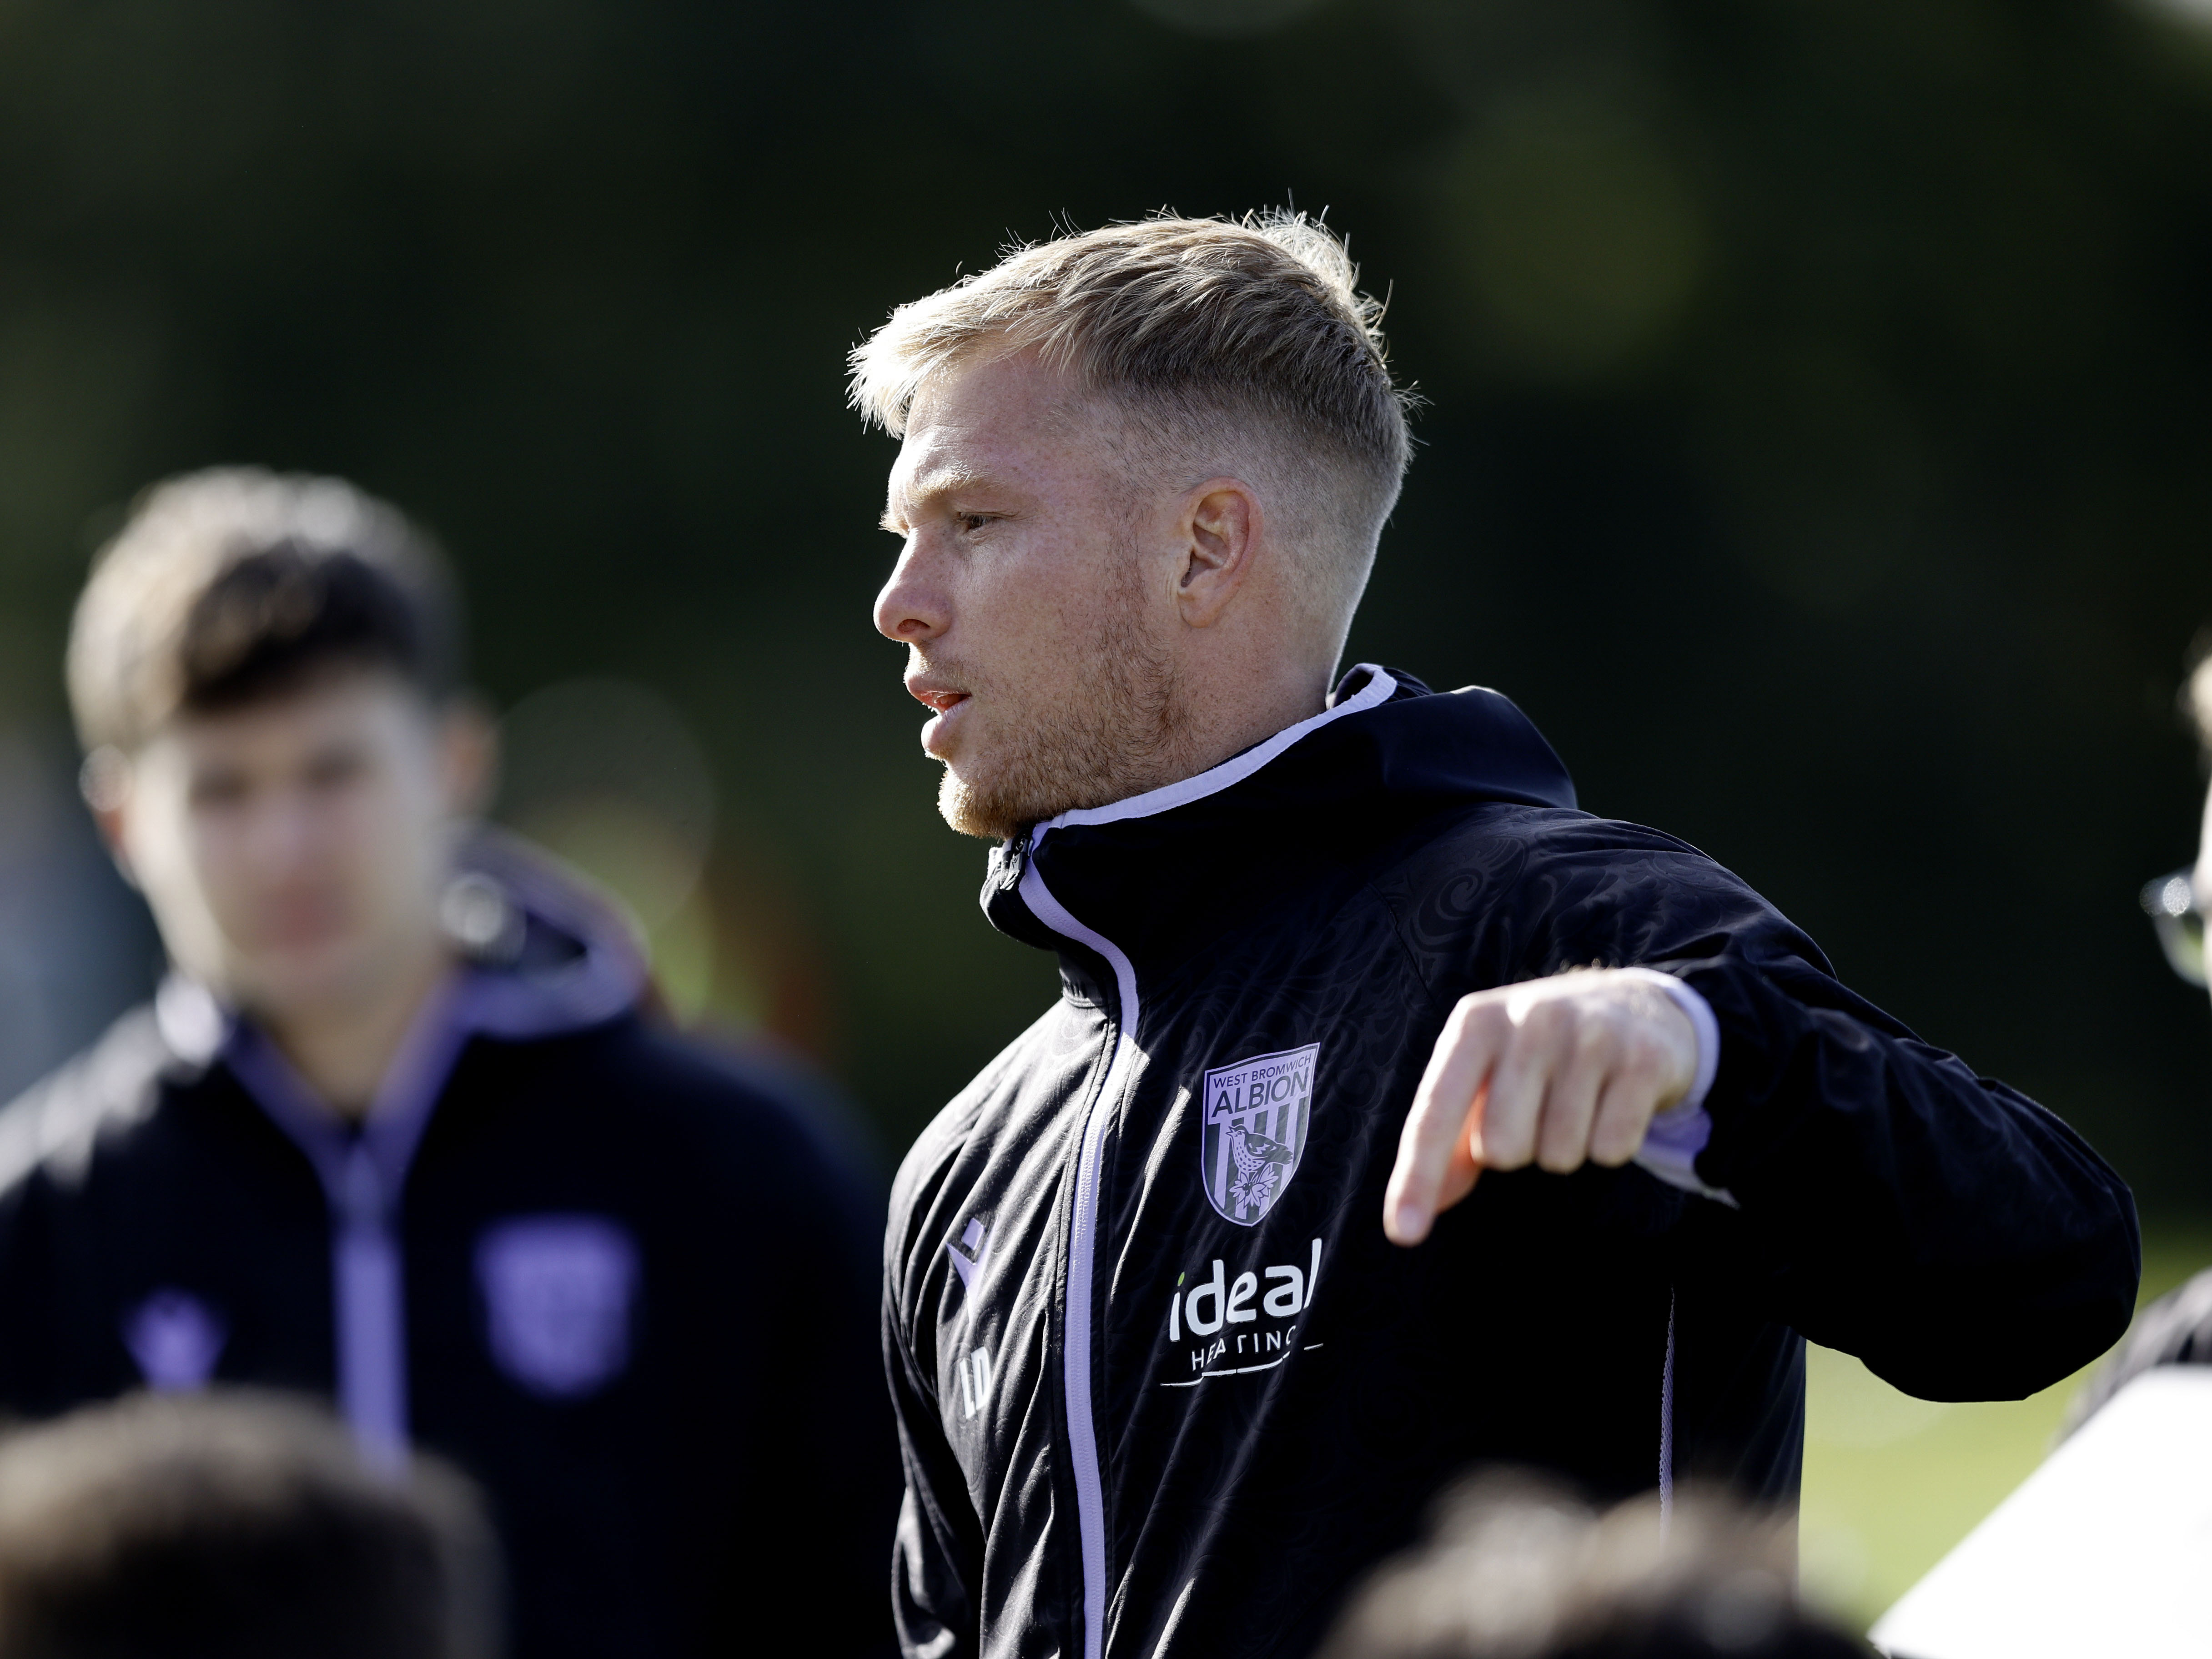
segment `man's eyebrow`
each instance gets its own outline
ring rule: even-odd
[[[982,480],[983,475],[972,467],[948,465],[933,468],[911,479],[902,489],[895,486],[892,501],[888,504],[879,521],[879,527],[893,534],[904,534],[908,527],[905,510],[921,508],[948,494]]]

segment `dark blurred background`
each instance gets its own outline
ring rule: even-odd
[[[988,931],[974,907],[983,850],[941,828],[899,659],[867,622],[894,545],[872,527],[893,447],[843,410],[842,355],[895,304],[989,262],[1001,244],[1152,210],[1326,210],[1389,305],[1395,362],[1426,397],[1419,456],[1352,642],[1355,655],[1513,695],[1563,750],[1592,809],[1673,830],[1741,872],[1821,939],[1852,984],[2082,1127],[2164,1216],[2212,1212],[2212,1018],[2156,953],[2135,891],[2194,854],[2199,777],[2172,699],[2187,644],[2212,607],[2212,18],[2109,0],[0,0],[0,1088],[27,1081],[145,988],[152,936],[91,846],[74,799],[58,669],[66,612],[89,552],[147,480],[214,461],[341,471],[408,507],[447,542],[471,595],[479,683],[515,720],[507,814],[602,874],[639,908],[681,1008],[708,1024],[777,1033],[842,1077],[894,1152],[1051,992],[1048,963]]]

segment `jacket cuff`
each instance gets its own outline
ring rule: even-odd
[[[1654,1116],[1634,1162],[1665,1183],[1735,1206],[1737,1201],[1725,1190],[1708,1187],[1697,1175],[1694,1160],[1710,1141],[1713,1124],[1705,1105],[1718,1069],[1721,1043],[1717,1018],[1704,996],[1680,978],[1648,967],[1631,967],[1620,970],[1651,983],[1667,994],[1692,1025],[1698,1054],[1691,1087],[1678,1103]]]

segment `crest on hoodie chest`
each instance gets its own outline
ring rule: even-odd
[[[1209,1201],[1224,1218],[1243,1226],[1256,1225],[1275,1205],[1295,1175],[1308,1138],[1319,1045],[1313,1044],[1249,1058],[1206,1072],[1202,1092],[1201,1177]]]

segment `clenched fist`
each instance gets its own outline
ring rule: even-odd
[[[1385,1199],[1385,1233],[1399,1245],[1416,1245],[1427,1236],[1437,1214],[1466,1197],[1483,1168],[1510,1170],[1531,1164],[1563,1175],[1589,1163],[1618,1167],[1637,1156],[1654,1115],[1681,1100],[1697,1076],[1698,1031],[1666,990],[1639,969],[1589,969],[1473,994],[1456,1004],[1435,1047],[1407,1121]]]

